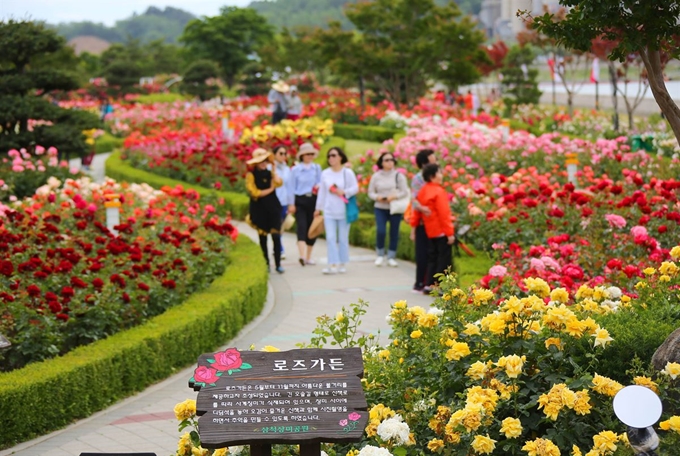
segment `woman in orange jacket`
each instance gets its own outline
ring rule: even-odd
[[[430,209],[430,214],[426,215],[416,210],[411,218],[411,226],[416,226],[423,221],[428,240],[428,261],[426,286],[422,292],[429,293],[435,284],[435,275],[443,272],[452,265],[452,245],[455,239],[448,194],[441,185],[443,177],[438,164],[428,164],[423,169],[423,177],[426,183],[419,191],[416,199],[420,205],[425,206]]]

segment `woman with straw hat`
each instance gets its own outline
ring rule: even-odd
[[[313,161],[319,155],[317,150],[311,143],[305,142],[299,148],[297,154],[298,164],[292,169],[288,197],[288,212],[296,215],[298,247],[300,257],[299,261],[302,266],[315,264],[311,257],[313,247],[316,239],[309,237],[309,229],[314,218],[318,190],[322,172],[321,167]]]
[[[282,185],[282,181],[276,174],[273,164],[273,155],[265,149],[258,148],[253,151],[252,158],[246,163],[253,168],[246,174],[246,188],[250,196],[249,214],[246,218],[246,222],[257,230],[262,251],[269,269],[269,258],[267,250],[267,236],[271,235],[274,246],[274,257],[277,272],[283,274],[284,270],[281,266],[281,240],[280,236],[282,219],[281,220],[282,207],[275,193],[275,189]]]
[[[278,81],[273,84],[268,96],[268,101],[270,105],[272,113],[272,124],[277,124],[287,117],[287,105],[286,94],[289,90],[289,85],[282,81]]]

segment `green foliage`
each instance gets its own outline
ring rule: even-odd
[[[182,101],[186,99],[186,97],[180,94],[176,93],[153,93],[151,94],[143,94],[138,96],[135,101],[141,104],[166,103],[173,103],[177,101]]]
[[[426,92],[429,80],[434,79],[443,81],[453,86],[475,82],[480,76],[475,64],[487,58],[480,46],[485,40],[484,35],[469,18],[460,19],[461,13],[455,5],[437,6],[433,0],[377,0],[347,5],[346,15],[356,27],[357,32],[343,31],[340,23],[333,23],[328,30],[317,32],[315,38],[322,57],[334,72],[355,81],[362,77],[375,86],[387,98],[396,105],[403,103],[411,105]]]
[[[87,57],[88,65],[94,69],[98,67],[106,69],[115,62],[126,61],[133,61],[139,71],[135,73],[144,76],[152,76],[160,74],[172,74],[179,73],[185,68],[185,60],[182,49],[174,44],[169,44],[160,39],[145,43],[138,39],[129,39],[123,43],[115,43],[102,53],[95,66],[96,56]],[[102,75],[101,71],[95,75]]]
[[[191,64],[184,75],[180,88],[182,92],[195,97],[199,97],[202,102],[215,97],[219,92],[219,88],[214,81],[217,77],[219,73],[219,67],[214,61],[208,60],[197,60]],[[213,78],[212,84],[208,81]]]
[[[123,146],[124,138],[118,138],[107,132],[106,132],[101,136],[95,139],[95,153],[97,154],[113,152],[115,150]]]
[[[204,291],[193,295],[184,303],[154,318],[144,325],[78,349],[60,358],[30,365],[20,370],[0,375],[0,408],[4,413],[0,448],[5,448],[57,429],[109,406],[113,403],[175,373],[177,369],[195,363],[200,353],[209,352],[236,336],[241,328],[261,311],[267,294],[266,268],[258,247],[244,236],[240,236],[228,257],[231,266]],[[24,413],[29,410],[40,410],[40,413]]]
[[[108,27],[103,24],[88,21],[64,23],[54,26],[56,31],[68,40],[80,36],[95,36],[110,42],[124,42],[127,38],[137,39],[146,42],[160,39],[169,43],[176,43],[184,28],[188,22],[196,17],[192,14],[176,8],[166,6],[164,10],[151,6],[142,14],[134,14],[129,18],[117,21],[114,27]]]
[[[248,63],[243,69],[241,83],[247,96],[267,95],[271,87],[271,72],[260,62],[253,61]]]
[[[351,303],[349,310],[343,306],[334,318],[324,315],[316,318],[317,326],[313,332],[314,336],[311,339],[309,344],[298,344],[298,348],[322,348],[329,345],[334,347],[341,348],[359,347],[363,349],[368,348],[370,341],[374,339],[374,335],[364,335],[358,336],[360,327],[362,322],[361,318],[366,314],[368,306],[367,302],[360,299],[357,303]]]
[[[402,130],[399,130],[376,126],[369,126],[357,124],[338,124],[334,124],[334,135],[347,139],[355,139],[368,141],[372,142],[381,143],[386,140],[391,139],[397,134],[402,133]]]
[[[197,58],[213,60],[219,63],[228,86],[233,86],[236,76],[245,66],[257,48],[273,38],[271,27],[266,20],[253,9],[232,7],[222,7],[220,16],[195,19],[188,23],[180,40],[186,44],[192,54]]]
[[[528,104],[536,104],[540,100],[541,92],[538,88],[537,76],[538,72],[535,68],[530,67],[535,58],[535,54],[531,46],[513,46],[509,51],[506,57],[505,67],[502,70],[503,78],[502,83],[504,96],[504,102],[510,109],[513,105]],[[523,66],[527,69],[526,74],[523,69]]]
[[[70,59],[73,55],[72,51],[65,50],[65,40],[39,22],[9,20],[0,22],[0,45],[5,50],[0,56],[0,153],[4,153],[13,148],[24,148],[31,149],[36,145],[56,147],[62,155],[84,156],[89,150],[81,131],[100,125],[97,116],[88,112],[62,109],[51,102],[44,94],[56,90],[72,90],[78,87],[74,71],[78,59]],[[51,125],[45,123],[29,127],[29,119],[33,121],[48,121]]]
[[[105,67],[103,71],[103,75],[106,79],[111,93],[119,96],[136,91],[135,85],[138,85],[140,79],[143,75],[141,67],[137,61],[129,59],[116,59]]]

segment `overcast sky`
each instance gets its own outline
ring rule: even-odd
[[[149,2],[137,0],[0,0],[0,19],[14,18],[19,19],[28,18],[55,23],[77,21],[85,21],[102,22],[110,26],[114,24],[116,20],[124,19],[131,16],[133,12],[142,13],[150,6],[155,6],[161,9],[170,6],[185,10],[197,16],[210,16],[218,14],[220,7],[225,5],[245,7],[249,4],[251,0],[161,0],[157,2]]]

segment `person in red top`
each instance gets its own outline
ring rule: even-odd
[[[414,211],[411,220],[411,225],[415,227],[423,221],[428,240],[428,276],[426,280],[426,286],[423,291],[427,295],[435,284],[435,275],[443,272],[452,265],[452,245],[454,241],[454,229],[448,195],[441,184],[443,177],[438,164],[428,164],[423,169],[422,174],[426,183],[419,191],[416,199],[421,205],[429,208],[430,214],[426,216],[421,211]]]

